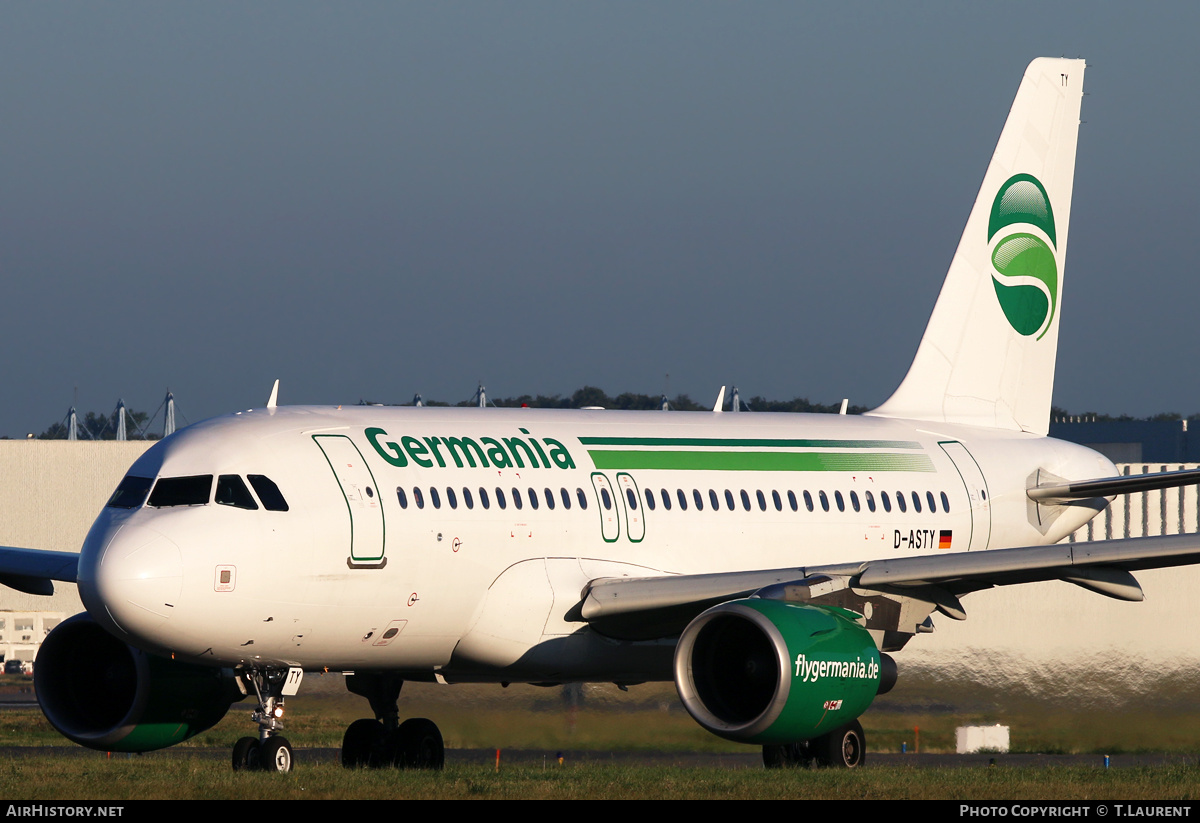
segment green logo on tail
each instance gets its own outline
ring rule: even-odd
[[[1025,231],[1002,235],[992,249],[993,281],[999,304],[1012,327],[1024,337],[1037,333],[1039,340],[1047,332],[1056,311],[1059,281],[1055,253],[1043,238]],[[1055,223],[1049,198],[1041,182],[1031,175],[1018,173],[1006,181],[998,191],[991,210],[988,229],[988,244],[1004,229],[1019,224],[1029,225],[1041,230],[1056,249]]]

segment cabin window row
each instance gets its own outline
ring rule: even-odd
[[[791,512],[799,511],[801,498],[807,511],[812,512],[819,506],[824,513],[836,508],[840,513],[848,510],[891,513],[894,507],[901,513],[907,513],[911,501],[912,510],[918,514],[924,510],[937,514],[939,500],[942,513],[950,513],[949,498],[945,492],[924,491],[924,500],[918,491],[896,491],[894,497],[885,490],[876,494],[869,490],[860,495],[855,489],[845,494],[838,489],[829,494],[824,490],[818,490],[815,497],[809,490],[802,490],[800,500],[794,491],[788,490],[781,495],[780,491],[769,491],[770,504],[777,511],[784,511],[784,495]],[[768,494],[761,489],[753,491],[753,495],[743,488],[736,494],[727,488],[720,495],[716,489],[709,489],[706,496],[699,488],[691,491],[691,506],[696,510],[704,510],[706,503],[711,510],[718,511],[722,509],[722,501],[727,510],[734,511],[740,508],[749,512],[756,506],[761,511],[768,511]],[[673,498],[671,490],[663,488],[659,492],[662,509],[671,510],[673,505],[686,512],[689,506],[689,497],[685,489],[676,489]],[[655,491],[647,488],[644,493],[647,508],[652,511],[657,507]],[[632,491],[629,500],[633,503]]]
[[[458,509],[460,502],[467,509],[474,509],[477,502],[482,509],[490,509],[493,503],[500,509],[507,509],[511,501],[513,508],[520,510],[526,505],[535,510],[543,505],[548,509],[555,509],[558,504],[566,510],[572,507],[572,493],[563,486],[556,492],[548,487],[539,492],[536,488],[528,488],[524,494],[521,489],[514,487],[507,492],[503,488],[497,487],[490,491],[484,487],[478,487],[477,492],[465,486],[459,490],[448,485],[444,490],[445,503],[451,509]],[[443,492],[432,486],[427,490],[415,485],[411,490],[411,500],[417,509],[424,509],[427,502],[436,510],[443,506]],[[396,487],[397,501],[403,510],[410,506],[410,493],[403,487]],[[577,488],[573,494],[579,509],[586,510],[588,506],[587,497],[582,488]]]
[[[457,510],[461,502],[466,509],[474,509],[477,503],[484,509],[490,509],[494,500],[497,509],[507,509],[510,502],[519,511],[526,505],[535,510],[544,505],[548,510],[559,506],[568,510],[574,505],[585,511],[588,506],[587,494],[579,486],[574,490],[575,505],[570,491],[562,486],[557,493],[551,488],[521,490],[515,487],[508,489],[479,487],[474,491],[469,487],[427,487],[413,486],[410,493],[405,487],[396,487],[397,500],[402,509],[408,509],[411,500],[416,509],[425,509],[427,502],[435,509],[442,508],[444,498],[447,507]],[[891,513],[894,507],[899,513],[907,513],[910,505],[916,514],[926,510],[931,513],[943,512],[950,513],[949,498],[945,492],[925,491],[924,500],[918,491],[896,491],[894,497],[886,491],[879,492],[878,497],[871,491],[851,492],[817,490],[815,499],[811,491],[803,490],[799,499],[794,491],[770,490],[770,503],[776,511],[784,511],[784,494],[790,511],[799,511],[801,498],[807,511],[812,512],[819,506],[825,513],[835,508],[841,513],[848,510]],[[714,488],[707,492],[708,507],[715,511],[721,510],[723,501],[727,510],[737,510],[739,500],[743,511],[751,511],[756,503],[760,511],[768,511],[768,494],[756,489],[752,495],[744,488],[736,494],[727,488],[720,496]],[[671,489],[658,490],[662,508],[670,511],[675,504],[682,511],[689,509],[689,497],[685,490],[676,488],[673,505]],[[705,509],[705,495],[698,489],[692,489],[691,506],[700,512]],[[658,505],[655,491],[647,488],[644,492],[647,509],[654,510]],[[607,488],[600,488],[602,508],[611,509],[614,503]],[[629,509],[637,510],[638,500],[632,489],[625,489]]]

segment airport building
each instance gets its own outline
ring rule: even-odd
[[[12,611],[0,610],[0,659],[10,665],[15,661],[31,664],[35,657],[41,642],[51,630],[72,613],[41,611]],[[5,671],[11,674],[19,672]]]
[[[1082,444],[1105,455],[1116,464],[1155,463],[1200,463],[1200,432],[1195,424],[1189,433],[1189,420],[1144,420],[1098,421],[1083,416],[1052,419],[1049,428],[1049,437]]]
[[[148,441],[81,441],[25,439],[0,441],[0,545],[78,552],[90,526],[129,467],[152,443]],[[75,585],[55,583],[55,595],[49,598],[25,594],[6,587],[0,587],[0,652],[6,660],[32,660],[43,638],[60,621],[83,610]]]

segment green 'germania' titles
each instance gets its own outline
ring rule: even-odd
[[[377,453],[388,463],[397,467],[406,467],[409,462],[425,468],[454,466],[460,468],[546,468],[575,469],[575,462],[564,445],[553,438],[488,437],[402,436],[395,440],[387,440],[388,433],[382,428],[372,427],[364,430],[365,435]],[[520,433],[529,436],[529,430],[520,427]]]

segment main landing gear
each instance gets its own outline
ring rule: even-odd
[[[805,767],[815,764],[823,767],[846,768],[860,768],[865,761],[866,753],[865,737],[860,723],[856,720],[827,734],[799,743],[763,746],[763,760],[765,768]]]
[[[444,746],[440,731],[432,721],[422,718],[409,719],[400,723],[397,703],[403,680],[389,673],[366,672],[346,676],[346,683],[350,691],[368,699],[376,719],[359,719],[350,724],[344,736],[341,757],[343,767],[352,768],[364,766],[374,768],[392,767],[399,768],[441,770],[444,764]]]
[[[283,730],[284,695],[295,694],[303,674],[300,669],[257,669],[242,673],[242,681],[248,686],[247,693],[252,688],[258,700],[258,708],[253,712],[252,718],[259,726],[258,737],[243,737],[236,742],[232,751],[232,766],[235,771],[264,771],[284,773],[292,771],[293,753],[288,740],[279,733]]]

